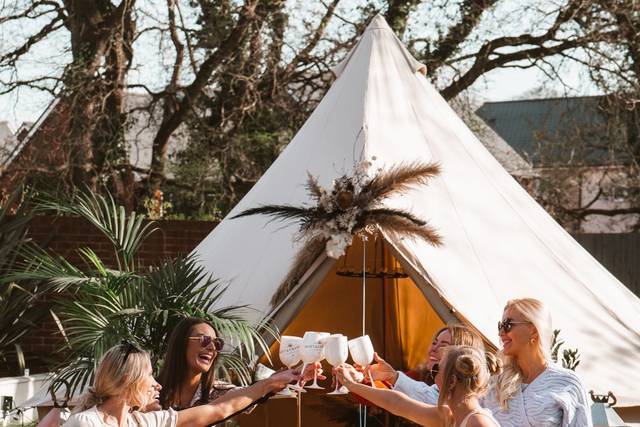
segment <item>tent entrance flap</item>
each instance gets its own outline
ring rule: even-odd
[[[371,338],[375,349],[381,356],[399,368],[413,368],[424,361],[428,347],[435,332],[444,326],[444,322],[412,279],[408,278],[366,278],[366,295],[365,308],[366,332]],[[343,334],[351,338],[361,336],[362,318],[362,279],[357,277],[347,277],[336,274],[343,265],[355,265],[362,260],[362,242],[356,238],[346,255],[332,264],[323,263],[302,287],[292,296],[287,305],[282,307],[274,318],[283,335],[302,336],[305,331],[323,331]],[[384,259],[386,269],[398,263],[385,243],[384,253],[377,256]],[[275,342],[271,353],[277,358],[278,346]],[[375,253],[372,246],[367,248],[368,253]],[[371,238],[367,244],[374,245]]]

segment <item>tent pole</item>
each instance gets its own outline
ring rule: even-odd
[[[366,314],[365,310],[366,292],[366,243],[365,236],[362,237],[363,248],[362,277],[362,335],[366,334],[365,326]]]
[[[366,310],[365,312],[366,306],[366,235],[363,235],[361,239],[363,244],[362,279],[362,335],[364,336],[366,333]],[[367,407],[364,405],[360,405],[362,408],[362,417],[361,426],[366,427],[366,420]],[[375,388],[374,384],[371,385]]]

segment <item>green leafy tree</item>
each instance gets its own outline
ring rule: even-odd
[[[220,296],[225,290],[225,286],[214,278],[191,256],[166,261],[151,267],[141,267],[137,255],[140,246],[156,229],[154,222],[145,222],[142,216],[134,212],[127,214],[123,206],[117,206],[112,198],[88,193],[78,195],[69,203],[50,201],[41,204],[41,208],[78,216],[95,225],[111,241],[115,262],[113,268],[91,248],[80,248],[79,254],[84,262],[82,266],[75,266],[63,257],[35,246],[29,246],[22,251],[24,260],[13,275],[15,279],[43,282],[55,287],[58,294],[53,312],[67,345],[60,351],[65,355],[55,377],[68,381],[73,389],[87,385],[92,381],[93,371],[101,356],[107,349],[126,338],[136,343],[150,352],[154,366],[158,369],[165,351],[168,336],[175,325],[184,317],[195,316],[208,319],[233,347],[232,351],[222,352],[217,362],[218,376],[229,378],[233,373],[245,384],[250,378],[248,365],[258,351],[269,352],[262,334],[273,332],[267,325],[259,325],[256,329],[243,319],[244,307],[214,307]]]

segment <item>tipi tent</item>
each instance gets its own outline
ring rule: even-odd
[[[507,299],[528,296],[544,300],[551,309],[555,328],[560,328],[567,345],[580,349],[581,361],[578,371],[588,388],[600,393],[612,390],[621,406],[640,406],[640,300],[604,268],[567,233],[524,191],[488,152],[423,75],[426,69],[407,52],[381,16],[375,18],[343,63],[336,68],[337,79],[320,104],[281,155],[229,215],[264,204],[309,204],[305,184],[308,173],[317,176],[321,185],[329,187],[333,179],[349,171],[362,159],[374,159],[376,169],[413,161],[438,161],[443,172],[427,186],[421,186],[387,201],[388,206],[404,209],[430,221],[444,237],[443,247],[433,247],[424,242],[383,235],[389,250],[409,274],[409,279],[394,281],[393,286],[375,286],[367,300],[368,322],[391,341],[381,344],[381,338],[373,339],[376,347],[400,352],[389,358],[396,363],[415,364],[434,330],[444,322],[456,319],[473,326],[498,348],[496,325]],[[359,334],[360,291],[356,282],[334,276],[336,261],[321,255],[282,303],[271,307],[270,300],[287,273],[303,242],[295,242],[296,224],[272,222],[260,215],[224,221],[194,250],[211,273],[230,284],[220,304],[247,304],[255,309],[256,317],[271,317],[283,331],[297,333],[339,326],[350,335]]]

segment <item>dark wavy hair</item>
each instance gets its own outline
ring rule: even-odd
[[[189,337],[193,327],[200,324],[206,324],[215,329],[211,323],[202,318],[188,317],[180,321],[173,330],[169,339],[163,366],[159,375],[159,381],[162,386],[160,393],[160,403],[163,409],[167,409],[171,407],[175,407],[179,404],[178,400],[182,385],[187,378],[186,350],[189,342]],[[210,393],[213,387],[216,357],[210,369],[201,375],[200,388],[201,395],[197,405],[208,403]]]

